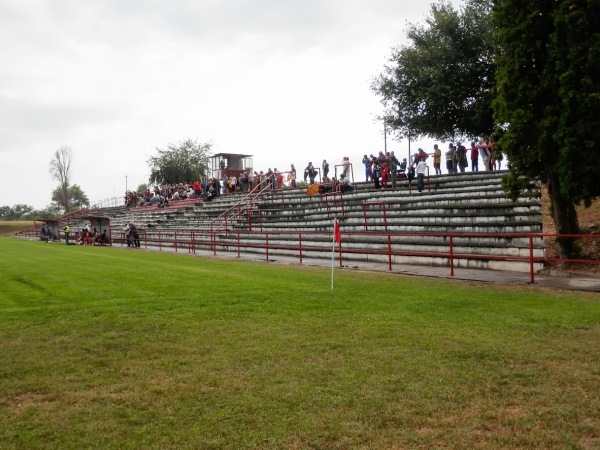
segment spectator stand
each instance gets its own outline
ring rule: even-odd
[[[276,205],[277,196],[280,200],[283,207],[285,207],[285,199],[284,194],[282,189],[271,189],[266,191],[270,193],[270,200],[272,205]]]
[[[272,189],[267,183],[266,179],[255,186],[252,191],[239,201],[227,209],[218,216],[210,221],[210,230],[212,234],[221,230],[226,230],[228,226],[233,220],[237,219],[248,211],[258,201],[262,201],[263,197],[266,193],[265,191]]]
[[[247,210],[248,216],[248,229],[251,233],[253,231],[252,226],[253,220],[255,216],[258,220],[256,221],[260,226],[260,230],[262,233],[263,229],[262,210],[260,209],[249,209]]]
[[[339,191],[333,191],[321,194],[321,202],[326,208],[327,212],[327,216],[330,217],[330,198],[332,203],[332,207],[337,206],[338,202],[341,208],[341,212],[342,216],[345,216],[343,193]]]
[[[383,217],[384,231],[386,232],[388,231],[387,224],[387,216],[386,203],[382,201],[373,201],[369,202],[367,201],[363,201],[362,206],[364,218],[364,231],[368,231],[367,208],[370,206],[380,206],[383,213]]]
[[[101,239],[97,242],[101,245],[112,245],[112,241],[110,223],[110,218],[101,216],[94,216],[89,215],[80,217],[84,220],[88,220],[92,229],[96,228],[101,236],[106,231],[106,240]]]

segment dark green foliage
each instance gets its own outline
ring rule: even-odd
[[[539,178],[548,184],[557,231],[566,234],[579,232],[574,205],[582,202],[588,207],[592,199],[600,195],[600,165],[597,152],[600,139],[600,24],[600,0],[529,1],[511,0],[496,0],[492,16],[500,51],[497,58],[495,116],[498,123],[506,125],[496,144],[508,155],[512,177],[506,181]],[[570,252],[569,246],[562,246],[564,257]],[[519,186],[508,186],[512,191]]]
[[[188,182],[205,177],[211,148],[210,143],[200,144],[188,139],[177,146],[170,144],[165,151],[157,148],[158,156],[150,157],[147,162],[151,171],[149,179],[150,183],[163,184],[171,184],[175,183]]]
[[[61,209],[56,204],[48,205],[44,210],[35,210],[32,206],[23,204],[18,204],[13,206],[0,206],[0,220],[13,221],[34,220],[44,218],[50,218],[62,215]]]
[[[494,85],[494,51],[489,16],[490,2],[483,0],[471,0],[458,12],[450,4],[442,2],[432,5],[431,14],[424,25],[411,25],[407,34],[411,44],[394,50],[384,71],[372,84],[372,90],[381,97],[386,109],[386,123],[400,137],[429,136],[441,139],[451,139],[461,136],[478,136],[489,135],[493,129],[492,100],[491,91]]]
[[[79,185],[75,184],[68,187],[67,191],[68,199],[68,203],[71,209],[80,209],[89,206],[90,203],[88,198]],[[53,190],[52,195],[52,200],[56,208],[60,210],[60,209],[64,208],[63,191],[59,186]]]
[[[147,183],[143,183],[137,186],[136,192],[141,193],[143,193],[148,189],[149,185]]]

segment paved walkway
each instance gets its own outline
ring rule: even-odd
[[[452,279],[508,285],[534,286],[553,289],[600,292],[600,275],[575,274],[567,272],[554,272],[550,275],[535,274],[533,285],[530,282],[530,274],[524,272],[455,268],[453,278],[448,267],[393,264],[391,272],[387,269],[387,263],[377,262],[355,261],[348,261],[343,265],[342,270],[361,270],[392,273],[405,275]],[[301,265],[297,257],[290,257],[274,255],[268,262],[278,264],[323,267],[331,267],[331,260],[312,258],[304,258]],[[263,256],[256,254],[241,253],[239,259],[235,253],[217,252],[216,256],[210,251],[197,249],[194,255],[213,258],[262,262],[267,262]],[[340,270],[337,257],[334,262],[335,269]],[[163,251],[169,251],[174,252],[173,248],[163,248]],[[178,253],[188,254],[186,249]],[[148,250],[155,250],[149,247]]]

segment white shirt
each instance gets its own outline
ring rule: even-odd
[[[416,169],[417,174],[425,174],[428,166],[426,165],[428,164],[424,161],[420,161],[417,166]]]

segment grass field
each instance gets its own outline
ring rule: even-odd
[[[72,449],[95,448],[306,449],[497,448],[600,448],[600,295],[336,270],[335,291],[330,291],[330,270],[221,260],[116,248],[84,247],[0,238],[0,448]]]

